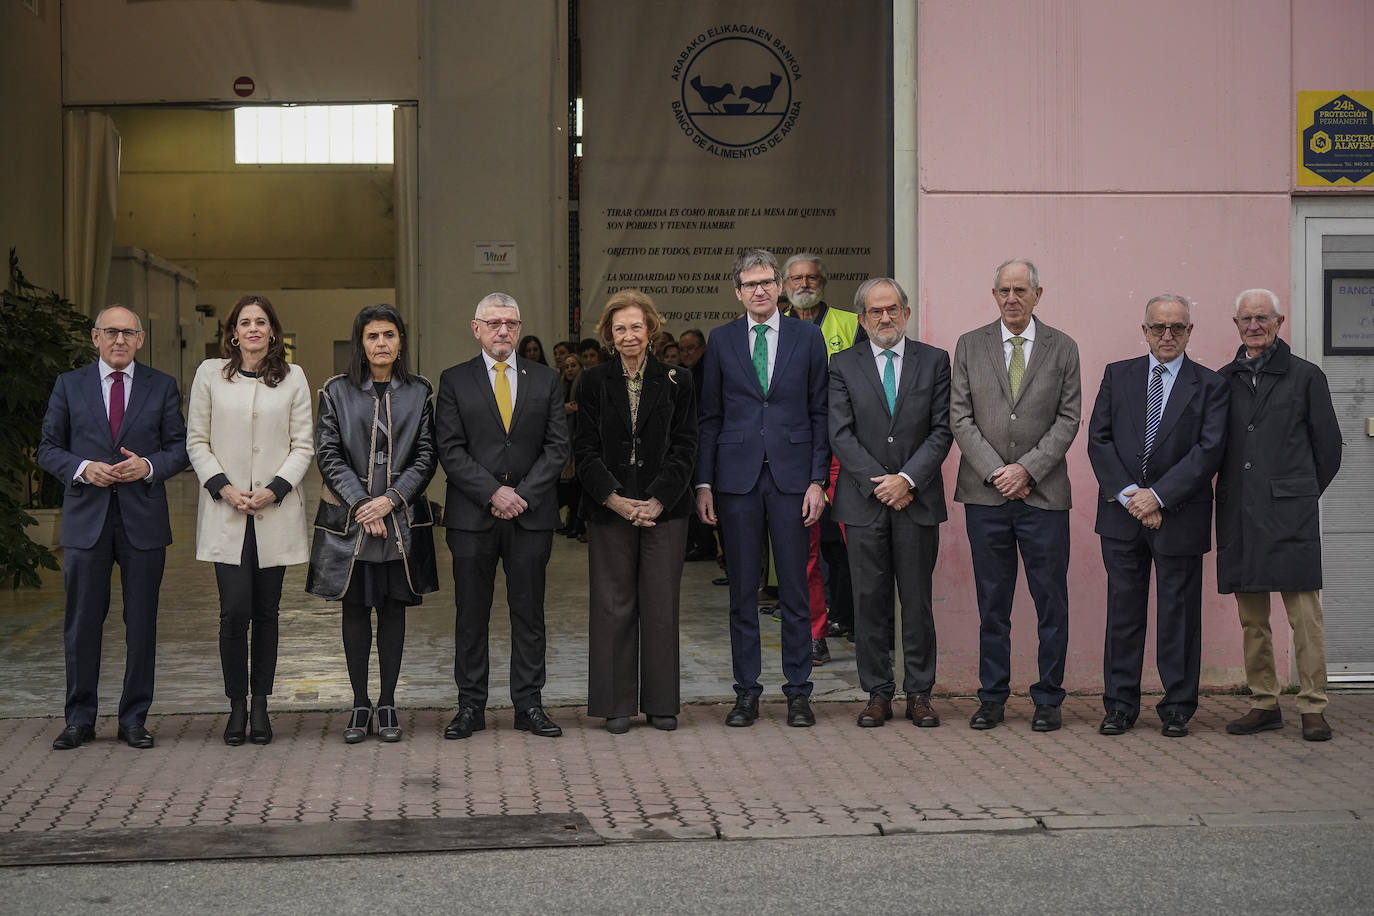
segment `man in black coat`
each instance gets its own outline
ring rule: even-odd
[[[1149,299],[1142,328],[1150,351],[1147,355],[1107,365],[1090,421],[1088,453],[1100,487],[1095,531],[1101,536],[1103,561],[1108,575],[1107,620],[1103,663],[1105,716],[1098,731],[1105,735],[1122,735],[1133,726],[1140,709],[1140,688],[1147,623],[1150,568],[1155,568],[1157,599],[1157,664],[1165,692],[1157,707],[1164,737],[1183,738],[1197,707],[1201,658],[1202,556],[1211,549],[1212,479],[1220,464],[1225,441],[1227,409],[1226,385],[1218,374],[1191,361],[1185,353],[1192,327],[1189,302],[1183,297],[1166,294]]]
[[[1226,727],[1231,734],[1246,735],[1282,727],[1270,621],[1270,592],[1280,592],[1292,627],[1300,688],[1296,701],[1304,740],[1325,741],[1332,735],[1323,713],[1327,704],[1325,644],[1320,591],[1322,584],[1319,499],[1340,468],[1343,441],[1325,375],[1317,366],[1294,355],[1288,345],[1277,336],[1284,319],[1274,292],[1253,288],[1238,295],[1234,320],[1242,342],[1235,360],[1220,370],[1227,383],[1230,400],[1228,439],[1217,490],[1218,587],[1221,593],[1235,593],[1242,630],[1247,683],[1252,693],[1252,710]]]
[[[444,732],[447,739],[463,739],[484,728],[489,675],[488,626],[498,559],[504,565],[511,622],[511,692],[516,728],[544,737],[558,737],[562,731],[543,710],[541,692],[546,679],[544,602],[546,570],[559,517],[556,484],[569,453],[569,435],[559,374],[549,367],[518,357],[513,350],[522,328],[518,303],[505,293],[492,293],[479,301],[471,327],[483,351],[473,359],[443,371],[435,410],[438,454],[447,479],[444,521],[453,561],[456,598],[455,639],[455,679],[459,692],[459,710]]]

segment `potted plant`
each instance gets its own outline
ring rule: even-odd
[[[9,285],[0,295],[0,408],[7,421],[0,425],[0,582],[37,587],[41,584],[38,568],[59,569],[50,545],[55,542],[52,533],[35,540],[26,529],[38,524],[33,512],[60,508],[64,487],[36,466],[35,455],[50,394],[57,375],[88,363],[95,356],[90,341],[91,319],[56,292],[29,283],[19,268],[15,249],[9,250]]]

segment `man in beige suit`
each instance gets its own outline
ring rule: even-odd
[[[1010,620],[1020,551],[1037,614],[1039,680],[1029,688],[1035,707],[1032,725],[1034,731],[1052,731],[1061,727],[1060,705],[1068,635],[1067,578],[1071,489],[1064,455],[1078,432],[1081,409],[1079,358],[1074,340],[1031,316],[1042,293],[1036,266],[1026,259],[1012,259],[997,267],[993,293],[1001,314],[1000,320],[962,335],[957,343],[952,370],[950,421],[961,455],[954,499],[964,503],[980,613],[980,706],[969,721],[973,729],[992,729],[1003,719],[1010,678]]]

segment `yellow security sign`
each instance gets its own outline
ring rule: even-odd
[[[1298,96],[1298,116],[1297,187],[1374,187],[1374,92],[1299,91]]]

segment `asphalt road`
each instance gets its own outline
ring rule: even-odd
[[[1055,831],[1014,834],[869,837],[726,842],[717,840],[616,844],[598,848],[381,856],[0,869],[0,912],[29,914],[327,913],[331,915],[392,913],[707,913],[1020,914],[1024,913],[1321,914],[1369,913],[1374,893],[1374,823],[1360,825]]]

